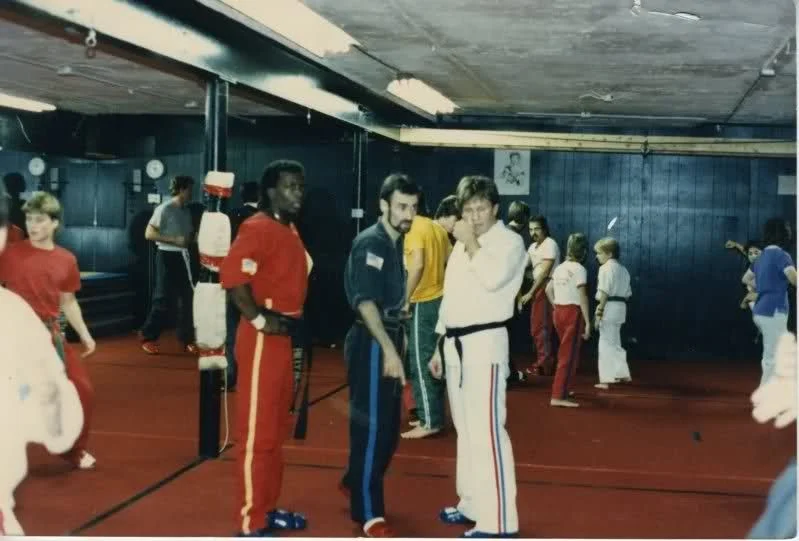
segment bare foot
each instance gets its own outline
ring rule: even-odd
[[[405,439],[419,439],[431,436],[440,432],[441,430],[440,428],[434,429],[419,425],[408,431],[401,434],[401,437]]]
[[[572,408],[579,407],[578,403],[572,400],[567,400],[551,399],[550,404],[551,406],[560,407],[567,407]]]

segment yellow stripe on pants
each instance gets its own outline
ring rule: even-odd
[[[241,514],[243,518],[242,527],[242,533],[246,534],[250,534],[250,519],[249,514],[253,504],[253,486],[252,473],[253,451],[255,438],[259,384],[260,365],[263,349],[264,336],[262,332],[257,332],[252,365],[252,378],[250,392],[250,396],[244,466],[245,504],[241,510]]]

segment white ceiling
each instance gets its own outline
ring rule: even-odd
[[[461,114],[522,114],[544,118],[563,116],[563,123],[607,122],[601,116],[684,117],[719,122],[767,124],[792,124],[796,117],[796,58],[793,50],[778,66],[774,77],[759,77],[761,66],[795,31],[795,5],[792,0],[642,0],[640,14],[632,14],[633,0],[305,0],[308,5],[355,37],[368,52],[401,71],[413,73],[455,101]],[[203,114],[204,87],[190,76],[164,73],[140,62],[99,51],[94,59],[85,57],[84,35],[74,35],[70,42],[0,18],[0,90],[52,102],[60,108],[86,114]],[[326,60],[328,65],[382,93],[396,73],[355,49],[346,54]],[[240,116],[278,114],[276,110],[237,95],[232,91],[230,113]],[[691,12],[702,17],[697,23],[657,13]],[[70,74],[58,74],[68,66]]]
[[[89,115],[104,114],[153,114],[168,115],[204,114],[205,89],[201,81],[184,72],[179,75],[159,71],[145,64],[139,59],[127,59],[117,54],[109,54],[106,47],[98,48],[94,58],[87,58],[84,42],[86,35],[73,32],[69,41],[0,18],[0,91],[54,104],[60,109]],[[229,113],[237,115],[273,115],[282,113],[269,107],[238,96],[232,90],[229,102]]]
[[[758,123],[792,123],[796,115],[796,61],[794,53],[778,68],[776,77],[762,79],[732,117],[740,100],[757,80],[762,65],[795,31],[795,6],[793,0],[641,0],[642,11],[636,16],[631,11],[635,0],[371,0],[305,0],[307,4],[356,38],[368,51],[396,68],[416,74],[461,106],[460,113],[491,113],[594,114],[702,117],[715,122]],[[394,73],[356,50],[330,61],[332,65],[363,80],[376,89],[384,89]],[[698,23],[656,13],[690,12],[702,18]],[[613,96],[608,103],[590,96]]]

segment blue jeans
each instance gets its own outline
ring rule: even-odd
[[[796,495],[797,485],[796,472],[797,464],[794,458],[777,479],[770,490],[767,501],[765,510],[749,534],[748,539],[784,539],[796,537],[797,531],[797,508]]]
[[[776,363],[775,357],[777,344],[781,335],[787,331],[787,326],[788,314],[784,313],[776,313],[772,316],[753,315],[754,322],[762,334],[763,350],[761,365],[762,369],[761,385],[768,381],[773,374]]]
[[[225,346],[228,365],[227,370],[227,388],[235,387],[237,376],[237,366],[235,356],[235,344],[237,328],[240,318],[240,314],[238,309],[233,302],[228,301],[226,312],[226,339]]]

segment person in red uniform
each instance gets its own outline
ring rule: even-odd
[[[64,361],[67,376],[78,392],[84,415],[84,426],[74,446],[61,456],[78,469],[92,469],[97,461],[87,450],[87,445],[94,399],[94,392],[86,370],[78,353],[64,338],[60,327],[59,317],[62,311],[68,322],[77,333],[85,349],[83,358],[94,353],[96,345],[85,323],[75,295],[82,285],[76,258],[71,252],[55,244],[54,237],[60,224],[62,211],[59,201],[49,193],[37,192],[22,206],[25,213],[28,239],[9,244],[0,257],[0,282],[25,300],[49,329],[56,349]]]
[[[587,238],[581,233],[574,233],[569,236],[567,243],[567,259],[553,270],[551,281],[547,284],[545,292],[549,301],[554,308],[553,320],[560,342],[557,358],[557,365],[552,387],[550,405],[556,407],[579,407],[578,403],[573,400],[571,390],[575,377],[580,358],[581,340],[586,341],[590,338],[591,330],[587,289],[587,271],[583,265],[588,249]]]
[[[268,164],[260,183],[259,212],[242,223],[228,254],[220,266],[220,283],[229,293],[241,313],[236,336],[235,354],[238,370],[237,474],[238,480],[238,536],[266,537],[276,530],[304,529],[307,521],[303,515],[277,508],[283,473],[282,445],[289,435],[294,378],[292,340],[285,320],[302,316],[311,263],[294,223],[301,207],[304,191],[304,168],[297,162],[281,160]]]

